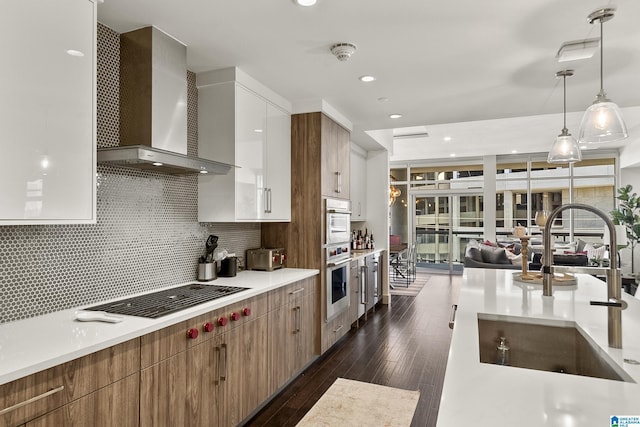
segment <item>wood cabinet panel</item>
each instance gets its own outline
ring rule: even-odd
[[[53,426],[76,427],[84,427],[88,425],[96,427],[137,427],[139,420],[139,387],[139,375],[136,373],[96,391],[84,397],[73,401],[26,424],[26,427],[49,427]]]
[[[187,364],[187,352],[184,351],[140,371],[140,427],[186,426],[187,415],[187,375],[190,370]]]
[[[134,339],[101,351],[94,353],[0,386],[0,410],[7,408],[38,396],[44,397],[32,403],[8,412],[0,417],[0,426],[15,426],[38,417],[110,384],[138,371],[140,352],[138,339]],[[44,395],[52,390],[60,390],[49,395]]]

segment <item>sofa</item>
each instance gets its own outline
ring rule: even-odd
[[[521,245],[517,243],[501,243],[485,242],[481,243],[473,239],[470,240],[465,249],[464,266],[472,268],[509,269],[518,270],[522,268]],[[553,253],[553,265],[574,266],[585,266],[589,265],[589,257],[586,252],[578,253]],[[538,271],[542,268],[541,260],[542,250],[529,248],[528,255],[527,266],[529,271]]]
[[[464,267],[475,268],[502,269],[510,269],[517,270],[521,269],[521,257],[519,244],[509,245],[508,246],[495,244],[484,244],[472,239],[468,243],[465,249],[464,263]]]

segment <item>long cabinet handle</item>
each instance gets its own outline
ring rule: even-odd
[[[340,193],[340,172],[336,171],[335,174],[336,179],[335,183],[336,183],[335,191],[336,193]]]
[[[221,348],[216,346],[215,351],[216,349],[217,357],[217,370],[215,378],[215,385],[219,385],[221,381],[221,375],[222,355]]]
[[[336,329],[333,330],[334,333],[336,333],[342,329],[343,327],[343,325],[339,325]]]
[[[37,396],[31,398],[6,408],[0,410],[0,416],[35,402],[49,396],[64,390],[64,385],[57,387],[50,390]]]
[[[227,343],[222,343],[220,349],[221,347],[221,354],[223,349],[224,351],[224,355],[222,358],[223,362],[223,367],[222,372],[220,378],[221,381],[225,381],[227,377],[227,360],[228,354]]]
[[[289,292],[290,295],[293,295],[304,291],[304,288],[300,288],[294,291]]]
[[[362,297],[363,298],[361,302],[362,304],[367,305],[369,302],[368,276],[368,265],[367,267],[366,265],[361,267],[362,282],[362,286],[363,290]]]
[[[453,304],[452,306],[450,318],[449,323],[449,328],[452,329],[454,328],[455,323],[455,319],[458,306],[457,304]]]
[[[272,190],[270,187],[268,190],[268,213],[272,213]]]
[[[296,333],[300,333],[301,329],[301,307],[299,306],[296,307],[297,314],[296,325],[297,323],[296,332]]]
[[[263,203],[264,213],[269,213],[268,196],[268,188],[265,187],[263,190],[263,194],[264,198],[263,199]]]

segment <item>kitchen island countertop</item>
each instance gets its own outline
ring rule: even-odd
[[[577,275],[577,286],[554,287],[554,296],[542,298],[542,285],[513,281],[513,271],[465,268],[441,398],[437,425],[441,427],[469,425],[480,426],[510,425],[527,426],[610,426],[610,416],[640,416],[640,365],[627,364],[624,359],[640,360],[640,300],[623,292],[623,299],[628,302],[628,308],[622,312],[623,349],[608,348],[607,325],[607,307],[589,305],[590,300],[605,301],[607,294],[607,284],[589,275]],[[575,322],[605,353],[636,382],[625,382],[483,363],[479,362],[478,313],[508,316],[520,316],[535,319]]]
[[[306,269],[284,268],[272,272],[254,271],[242,271],[234,278],[219,278],[207,284],[216,285],[241,286],[249,289],[155,319],[130,316],[121,316],[125,319],[121,323],[83,322],[75,320],[76,312],[83,308],[78,307],[7,323],[0,325],[0,385],[14,380],[92,353],[226,306],[319,274],[317,269]],[[134,295],[127,295],[112,299],[113,301]],[[161,289],[154,289],[140,294],[156,292]],[[99,303],[92,303],[82,307],[91,307]],[[187,283],[205,283],[193,281]]]

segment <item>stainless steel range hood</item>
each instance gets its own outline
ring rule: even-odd
[[[186,46],[155,27],[146,27],[120,35],[120,147],[98,148],[97,159],[99,163],[127,167],[162,173],[179,175],[200,173],[225,174],[234,166],[219,162],[187,155],[187,87]]]

